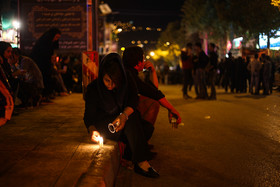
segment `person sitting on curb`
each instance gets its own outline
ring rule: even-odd
[[[177,124],[181,123],[181,118],[179,112],[174,108],[172,104],[170,104],[163,94],[157,87],[150,84],[146,83],[139,78],[138,75],[139,72],[143,71],[144,67],[146,69],[151,69],[154,73],[156,77],[156,74],[155,69],[151,63],[147,62],[145,62],[143,57],[144,53],[142,48],[137,46],[131,46],[126,48],[123,54],[123,60],[124,66],[126,70],[126,73],[132,77],[134,82],[136,83],[138,94],[148,97],[155,100],[159,102],[159,104],[165,108],[169,111],[169,119],[170,121],[173,116],[177,119]]]
[[[102,59],[99,68],[99,77],[88,85],[85,96],[85,105],[84,122],[90,134],[91,140],[97,143],[100,136],[116,141],[122,141],[127,145],[127,149],[130,149],[131,155],[131,159],[134,164],[134,171],[137,173],[147,177],[155,178],[159,177],[158,172],[152,168],[148,161],[153,157],[149,149],[147,141],[150,137],[151,132],[147,133],[147,130],[142,122],[140,114],[136,109],[138,101],[137,89],[131,77],[127,77],[120,56],[115,53],[110,53]],[[115,131],[110,131],[107,124],[111,124],[115,125]]]
[[[11,94],[11,89],[7,78],[3,69],[2,68],[1,64],[0,66],[0,126],[4,125],[9,119],[10,121],[13,112],[14,106],[13,98]],[[0,64],[4,63],[3,62],[3,60],[1,56],[0,57]]]

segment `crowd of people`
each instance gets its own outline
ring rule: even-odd
[[[11,47],[10,43],[2,41],[0,43],[0,107],[1,111],[0,116],[1,121],[0,126],[4,124],[11,119],[11,116],[17,114],[16,108],[32,108],[44,104],[54,102],[51,100],[58,96],[66,96],[72,92],[75,84],[81,84],[81,72],[82,67],[79,58],[76,59],[70,63],[71,60],[70,55],[63,56],[59,56],[56,51],[58,48],[58,41],[62,33],[56,28],[51,28],[42,35],[36,42],[30,55],[23,55],[20,49]]]
[[[216,44],[210,43],[208,47],[208,55],[202,50],[201,43],[195,43],[194,50],[192,43],[188,43],[185,48],[181,51],[181,57],[183,77],[183,86],[182,90],[184,99],[190,99],[188,92],[194,86],[195,87],[196,99],[203,99],[216,100],[216,86],[223,87],[227,93],[229,91],[232,93],[245,93],[249,92],[255,95],[259,95],[261,89],[263,95],[267,95],[271,94],[273,90],[274,76],[276,69],[275,64],[267,54],[256,54],[253,56],[249,56],[244,59],[242,57],[234,58],[230,52],[225,59],[218,61],[217,49]],[[208,86],[210,89],[210,94],[208,94],[207,90]]]

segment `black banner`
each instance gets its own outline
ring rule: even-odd
[[[56,27],[60,29],[62,33],[59,44],[59,48],[63,50],[80,51],[85,51],[87,47],[87,27],[86,0],[20,0],[20,20],[21,24],[20,35],[20,41],[21,49],[27,53],[29,53],[38,38],[51,27]]]

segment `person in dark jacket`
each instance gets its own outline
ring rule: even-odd
[[[58,41],[61,36],[61,33],[59,29],[55,28],[51,28],[42,35],[36,42],[33,48],[30,57],[35,61],[39,68],[43,76],[44,86],[43,95],[45,98],[47,102],[49,102],[49,100],[53,96],[51,95],[54,89],[53,86],[52,77],[51,79],[52,72],[52,68],[51,57],[53,56],[54,52],[59,46]]]
[[[123,141],[131,152],[131,159],[134,164],[134,168],[135,172],[148,177],[155,178],[159,176],[159,175],[150,165],[148,161],[152,158],[147,142],[151,134],[146,132],[139,113],[136,109],[138,101],[137,89],[131,77],[127,77],[119,55],[115,53],[110,53],[102,59],[99,68],[99,77],[88,85],[85,97],[85,106],[84,121],[93,141],[97,142],[100,135],[108,139],[119,141]],[[116,133],[111,133],[107,125],[111,123],[116,125]]]
[[[191,98],[188,94],[187,92],[191,87],[193,81],[192,76],[193,65],[192,52],[192,43],[188,43],[185,51],[183,49],[181,52],[181,58],[183,73],[183,89],[182,87],[183,94],[183,98],[187,99]]]
[[[214,100],[216,100],[216,91],[215,86],[217,73],[218,59],[218,55],[215,50],[216,46],[214,43],[210,43],[209,46],[209,55],[208,53],[209,59],[209,65],[207,69],[209,77],[209,81],[211,88],[211,93],[209,99]]]
[[[207,89],[206,84],[206,74],[205,69],[209,62],[209,58],[208,57],[202,49],[202,46],[200,42],[199,42],[195,44],[195,48],[194,48],[196,53],[196,57],[194,57],[195,71],[197,81],[198,85],[199,91],[198,97],[195,99],[208,99]]]

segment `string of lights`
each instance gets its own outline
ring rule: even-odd
[[[162,30],[162,28],[146,27],[138,26],[134,26],[132,23],[128,22],[124,23],[119,21],[117,22],[112,23],[114,24],[114,32],[118,33],[122,32],[126,32],[141,31],[156,31],[161,32]]]

